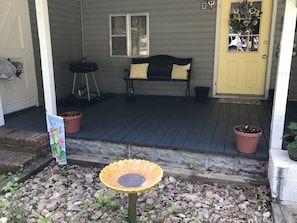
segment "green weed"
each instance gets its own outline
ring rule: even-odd
[[[114,211],[120,207],[120,202],[118,200],[114,199],[106,198],[104,192],[101,192],[98,197],[95,201],[96,203],[94,207],[94,209],[99,209],[105,212],[112,211]]]
[[[188,166],[190,169],[194,169],[197,165],[195,161],[191,160],[188,162]]]

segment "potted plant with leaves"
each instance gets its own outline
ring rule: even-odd
[[[262,129],[256,126],[249,125],[245,124],[246,125],[238,125],[234,127],[234,133],[236,137],[236,147],[239,152],[246,153],[255,153],[258,145],[259,140],[263,133]]]
[[[287,150],[289,155],[289,158],[295,161],[297,161],[297,122],[290,122],[287,128],[290,131],[286,133],[285,133],[283,137],[283,139],[285,142],[287,146]]]

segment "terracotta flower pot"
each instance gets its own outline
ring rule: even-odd
[[[254,126],[250,126],[250,127],[261,130],[258,132],[248,133],[237,130],[243,125],[239,125],[234,127],[234,133],[236,137],[236,147],[239,152],[251,154],[249,153],[255,153],[258,145],[259,140],[263,133],[261,129],[258,127]]]
[[[69,112],[65,112],[59,115],[62,117],[63,117],[65,126],[65,132],[68,133],[75,133],[80,131],[80,124],[82,116],[82,112],[76,111],[71,111]]]

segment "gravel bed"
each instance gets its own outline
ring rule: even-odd
[[[14,197],[17,201],[12,204],[7,206],[2,213],[0,211],[0,222],[38,222],[45,222],[46,217],[50,222],[73,223],[96,222],[109,222],[118,223],[125,222],[124,219],[127,213],[127,204],[128,198],[126,194],[118,193],[107,188],[100,182],[99,178],[100,168],[92,167],[82,167],[75,165],[71,165],[60,167],[53,162],[42,171],[25,182],[19,184],[19,189],[14,193],[7,193],[0,195],[0,200],[8,199],[10,197]],[[246,187],[231,185],[210,184],[198,182],[193,182],[177,178],[165,176],[159,184],[153,188],[145,192],[138,194],[137,205],[138,221],[148,223],[152,222],[169,223],[227,222],[238,223],[242,222],[255,223],[260,222],[265,223],[272,222],[270,191],[267,186],[248,186]],[[13,221],[11,214],[13,209],[24,207],[24,211],[15,215]]]

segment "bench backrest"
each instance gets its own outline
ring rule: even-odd
[[[150,63],[149,64],[147,74],[148,81],[149,80],[161,80],[161,79],[165,80],[169,80],[171,79],[171,75],[173,64],[182,65],[186,65],[190,63],[191,65],[192,61],[192,58],[179,58],[167,55],[155,55],[157,56],[153,56],[146,58],[132,58],[132,64]],[[189,69],[191,70],[192,65]]]

